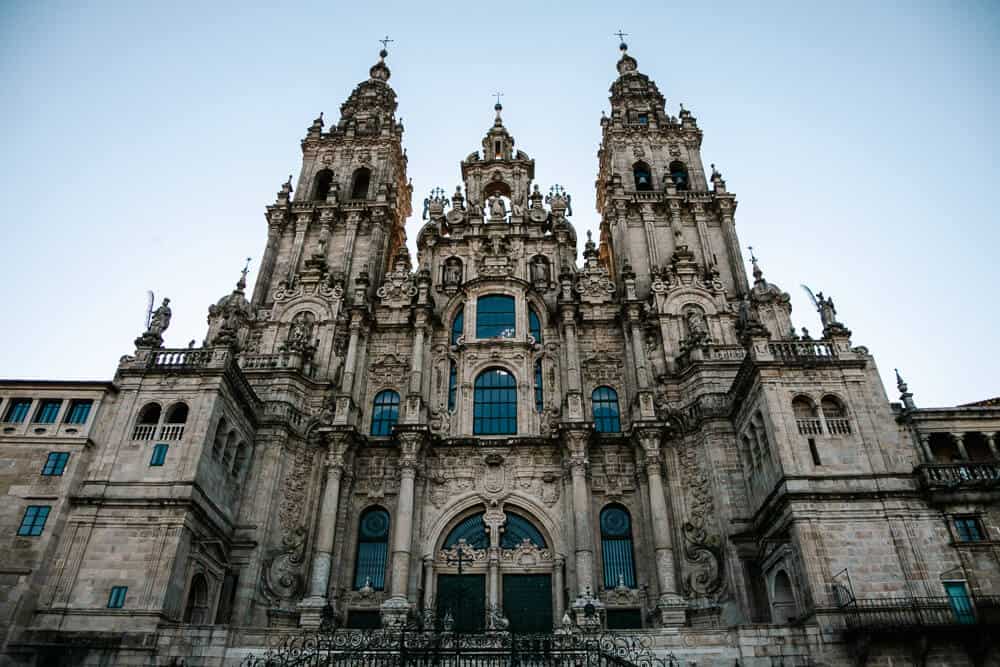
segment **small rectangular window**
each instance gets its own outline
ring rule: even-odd
[[[127,586],[114,586],[111,590],[108,601],[107,608],[123,608],[127,591]]]
[[[29,412],[32,401],[30,398],[13,398],[8,402],[8,406],[4,418],[4,422],[11,423],[20,423],[24,421]]]
[[[23,518],[17,533],[18,536],[38,536],[42,534],[48,516],[50,511],[50,506],[28,506],[25,511]]]
[[[954,523],[958,541],[965,542],[971,542],[986,541],[985,533],[979,520],[977,517],[955,517]]]
[[[638,123],[641,125],[647,125],[648,123],[648,114],[643,113],[639,113],[641,114],[638,114]]]
[[[169,448],[167,444],[155,444],[149,466],[163,466],[166,458],[167,453]]]
[[[69,453],[63,452],[50,452],[41,472],[42,476],[62,476],[68,461]]]
[[[76,424],[80,425],[85,424],[89,416],[93,401],[89,399],[76,399],[71,402],[65,421],[68,424]]]
[[[815,439],[813,438],[808,438],[808,443],[810,451],[814,465],[818,466],[822,465]]]
[[[62,399],[43,399],[35,415],[34,423],[51,424],[55,422],[61,406]]]

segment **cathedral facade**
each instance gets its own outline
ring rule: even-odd
[[[0,562],[0,622],[7,664],[239,665],[271,640],[326,629],[398,628],[427,612],[459,632],[610,633],[644,637],[656,653],[686,665],[996,664],[987,627],[1000,622],[999,407],[996,401],[954,408],[920,409],[900,378],[900,403],[890,403],[869,350],[853,343],[829,296],[815,295],[823,330],[815,337],[793,327],[789,295],[767,279],[753,256],[751,283],[735,227],[736,200],[719,171],[701,161],[702,132],[690,110],[669,115],[664,97],[622,44],[597,163],[598,238],[577,236],[570,193],[534,183],[534,162],[505,127],[500,104],[480,146],[460,163],[462,186],[423,198],[415,257],[407,252],[405,227],[413,196],[385,51],[328,126],[317,117],[302,140],[302,168],[266,210],[266,248],[249,299],[244,272],[233,291],[208,308],[207,334],[201,347],[164,348],[172,307],[165,299],[109,383],[0,381]]]

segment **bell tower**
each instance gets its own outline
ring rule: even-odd
[[[628,46],[622,41],[617,69],[619,75],[610,88],[611,115],[601,117],[602,141],[598,156],[597,209],[601,217],[600,255],[615,276],[627,263],[636,274],[636,287],[640,299],[648,296],[654,275],[681,261],[696,265],[700,280],[706,283],[721,283],[728,298],[742,298],[749,290],[733,222],[736,200],[725,188],[721,175],[713,168],[707,177],[700,153],[702,133],[694,116],[681,105],[677,118],[665,111],[665,99],[654,81],[637,70],[637,60],[628,54]]]

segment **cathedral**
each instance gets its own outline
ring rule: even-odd
[[[890,401],[871,354],[840,320],[832,298],[819,292],[813,298],[824,329],[814,335],[793,325],[789,295],[766,277],[755,256],[743,256],[735,225],[736,197],[701,154],[702,130],[690,109],[671,114],[660,90],[622,43],[596,165],[597,236],[578,235],[570,192],[534,182],[535,161],[516,144],[499,103],[479,145],[460,162],[461,186],[420,197],[415,257],[407,249],[406,221],[416,214],[386,50],[329,121],[315,118],[302,139],[302,168],[266,208],[266,244],[251,293],[244,272],[230,292],[208,307],[205,341],[180,349],[163,347],[172,305],[163,299],[108,382],[0,380],[0,664],[17,666],[334,664],[331,644],[302,640],[293,659],[274,647],[312,637],[369,637],[418,627],[447,636],[631,637],[647,653],[535,665],[1000,665],[991,627],[1000,624],[1000,399],[948,408],[920,408],[897,372],[899,402]],[[373,664],[357,656],[335,664]]]

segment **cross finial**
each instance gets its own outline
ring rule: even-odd
[[[493,94],[496,98],[497,99],[496,104],[499,105],[501,104],[501,98],[503,95],[503,93],[498,91]]]
[[[629,35],[629,33],[625,33],[620,28],[619,31],[615,33],[612,34],[616,35],[619,39],[619,41],[624,41],[624,37]]]
[[[382,44],[383,48],[383,50],[387,49],[387,45],[394,42],[395,40],[390,39],[388,35],[386,35],[383,39],[379,40],[378,41]]]
[[[757,261],[757,259],[754,255],[754,251],[752,246],[748,246],[748,250],[750,251],[751,259],[752,263]]]

